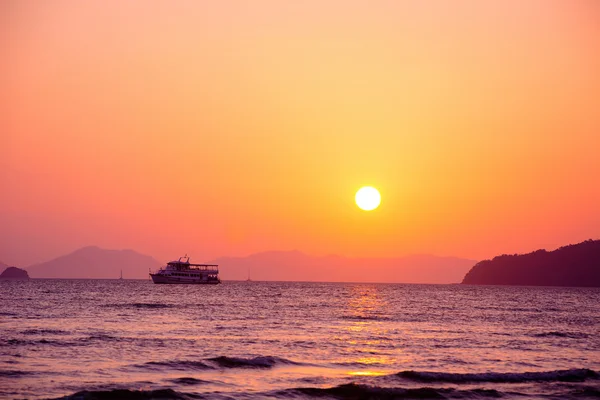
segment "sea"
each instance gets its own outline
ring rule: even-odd
[[[156,285],[146,280],[53,280],[33,279],[26,281],[0,281],[0,398],[17,399],[434,399],[600,399],[600,288],[524,287],[497,286],[227,281],[220,285]]]

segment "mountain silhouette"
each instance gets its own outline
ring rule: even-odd
[[[24,270],[16,267],[7,267],[0,275],[0,279],[29,279],[28,273]],[[0,263],[1,264],[5,265],[6,264]]]
[[[442,257],[427,255],[418,255],[395,258],[351,258],[334,255],[314,257],[296,250],[292,251],[273,251],[258,253],[245,257],[220,257],[211,262],[220,265],[220,277],[225,280],[246,280],[249,274],[253,281],[267,280],[272,281],[310,281],[333,282],[388,282],[411,283],[458,283],[476,261],[452,257]]]
[[[224,280],[247,280],[249,273],[253,281],[305,281],[338,282],[389,282],[412,283],[458,283],[476,261],[452,257],[440,257],[428,255],[417,255],[395,258],[352,258],[334,255],[324,256],[313,256],[297,251],[268,251],[250,255],[246,257],[222,257],[209,262],[220,265],[220,277]],[[49,261],[33,265],[26,269],[31,278],[102,279],[118,279],[122,270],[124,279],[148,279],[148,269],[155,270],[164,265],[151,257],[131,250],[112,250],[102,249],[96,246],[88,246]]]
[[[462,283],[467,284],[510,285],[555,286],[577,286],[600,287],[600,240],[589,240],[581,243],[565,246],[553,251],[539,250],[531,253],[520,255],[503,255],[477,263],[466,275]]]
[[[31,278],[84,278],[107,279],[118,279],[122,270],[124,279],[148,279],[148,269],[156,270],[162,264],[150,256],[144,255],[131,250],[112,250],[102,249],[96,246],[88,246],[47,262],[36,264],[26,268]]]

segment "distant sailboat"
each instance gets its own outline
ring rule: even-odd
[[[250,275],[250,269],[248,269],[247,280],[245,281],[250,282],[251,282]]]
[[[120,278],[118,279],[123,280],[123,278],[122,269],[120,272]]]

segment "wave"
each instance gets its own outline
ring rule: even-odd
[[[1,313],[0,311],[0,316],[18,316],[18,314],[17,313],[7,312],[2,311]]]
[[[136,365],[141,368],[156,369],[160,369],[164,368],[183,371],[188,370],[205,370],[216,369],[210,365],[203,361],[196,361],[178,360],[176,361],[151,361],[141,365]]]
[[[71,333],[62,330],[54,329],[30,329],[20,332],[25,335],[68,335]]]
[[[170,381],[172,382],[179,385],[196,385],[210,383],[212,382],[198,379],[191,377],[183,377],[179,378],[173,379]]]
[[[271,368],[278,365],[300,365],[302,364],[286,359],[273,356],[262,356],[251,358],[244,358],[220,356],[221,357],[211,358],[207,360],[212,362],[223,368]]]
[[[552,337],[569,338],[578,339],[585,338],[589,337],[589,335],[584,333],[578,332],[568,332],[553,331],[549,332],[546,332],[534,334],[531,336],[538,337]]]
[[[504,373],[489,372],[487,373],[452,373],[436,372],[402,371],[395,375],[408,380],[424,382],[456,383],[454,384],[463,383],[481,382],[500,383],[544,382],[582,382],[586,380],[595,380],[600,379],[600,374],[589,369],[571,369],[567,370],[561,370],[542,372]]]
[[[272,393],[276,397],[297,397],[298,395],[314,397],[332,397],[338,399],[433,399],[458,398],[498,398],[503,396],[503,393],[493,389],[484,389],[462,390],[447,388],[390,388],[350,383],[328,388],[318,388],[312,387],[287,389]]]
[[[362,368],[365,367],[369,368],[378,367],[384,367],[388,366],[385,363],[373,361],[365,362],[353,361],[350,361],[346,362],[333,362],[329,364],[336,367]]]
[[[175,343],[189,345],[194,345],[194,341],[190,339],[171,339],[167,340],[162,338],[124,337],[115,336],[102,333],[96,333],[81,337],[67,337],[70,333],[62,331],[53,331],[53,333],[45,333],[49,336],[43,336],[46,334],[40,334],[41,338],[36,338],[39,332],[45,330],[31,330],[22,332],[26,335],[25,338],[0,338],[0,347],[40,346],[38,345],[61,347],[81,347],[92,346],[100,342],[133,343],[140,346],[165,347],[167,342],[171,344]],[[60,339],[56,336],[62,336]]]
[[[122,338],[108,334],[102,333],[93,333],[86,337],[84,337],[77,339],[81,342],[100,341],[102,342],[107,341],[121,341]]]
[[[15,370],[0,370],[0,377],[20,377],[33,374],[32,372]]]
[[[0,339],[0,347],[7,346],[17,346],[31,344],[32,342],[27,340],[15,339]]]
[[[80,346],[85,346],[87,342],[91,340],[90,338],[85,338],[74,340],[66,340],[46,339],[46,338],[31,340],[16,339],[0,339],[0,347],[32,346],[42,345],[49,346],[63,347],[67,346],[71,347]]]
[[[17,339],[11,338],[13,339],[0,339],[0,347],[28,346],[33,346],[41,344],[44,345],[51,345],[58,346],[73,345],[73,343],[65,341],[51,340],[45,339],[45,338],[37,340],[29,340]]]
[[[304,365],[281,357],[267,356],[262,356],[251,358],[232,357],[221,356],[197,361],[184,360],[162,361],[151,361],[141,365],[136,366],[141,368],[160,369],[164,368],[178,370],[201,370],[243,368],[252,368],[263,369],[272,368],[279,365]]]
[[[139,308],[159,309],[166,308],[174,308],[175,306],[170,304],[158,303],[132,303],[130,307]]]
[[[513,398],[539,397],[533,393],[505,392],[494,389],[486,389],[480,388],[468,389],[423,387],[417,388],[383,387],[352,383],[325,388],[319,387],[301,387],[284,389],[267,392],[239,392],[225,393],[221,392],[203,393],[185,393],[171,389],[142,390],[128,389],[96,390],[86,390],[55,399],[56,400],[126,400],[130,399],[141,400],[153,399],[176,400],[207,399],[221,399],[243,398],[247,399],[284,398],[332,398],[341,400],[372,399],[386,400],[391,399],[479,399],[508,397]],[[563,392],[540,396],[544,398],[600,398],[600,390],[595,387],[584,386],[577,388],[569,388]],[[192,378],[179,378],[187,380],[185,382],[174,380],[175,383],[191,385],[205,382]]]
[[[156,309],[173,308],[177,307],[175,305],[162,303],[145,303],[137,302],[135,303],[128,303],[112,304],[108,304],[102,305],[102,307],[109,308],[126,308],[147,309]]]
[[[152,399],[181,400],[185,400],[197,398],[202,398],[202,397],[189,394],[185,394],[169,389],[147,390],[111,389],[113,390],[106,390],[82,391],[66,396],[54,399],[57,400],[108,400],[127,400],[131,399],[140,400]]]
[[[594,387],[583,387],[571,391],[570,394],[571,395],[577,398],[600,398],[600,388]]]
[[[344,320],[365,321],[390,321],[393,320],[389,317],[377,315],[344,315],[339,318]]]

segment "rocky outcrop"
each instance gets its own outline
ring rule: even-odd
[[[565,246],[553,251],[539,250],[528,254],[518,255],[503,255],[477,263],[466,275],[462,283],[467,284],[500,285],[562,286],[600,287],[600,240],[589,240],[578,244]]]
[[[7,267],[0,275],[0,279],[29,279],[29,275],[28,275],[27,271],[24,270],[16,267]]]

